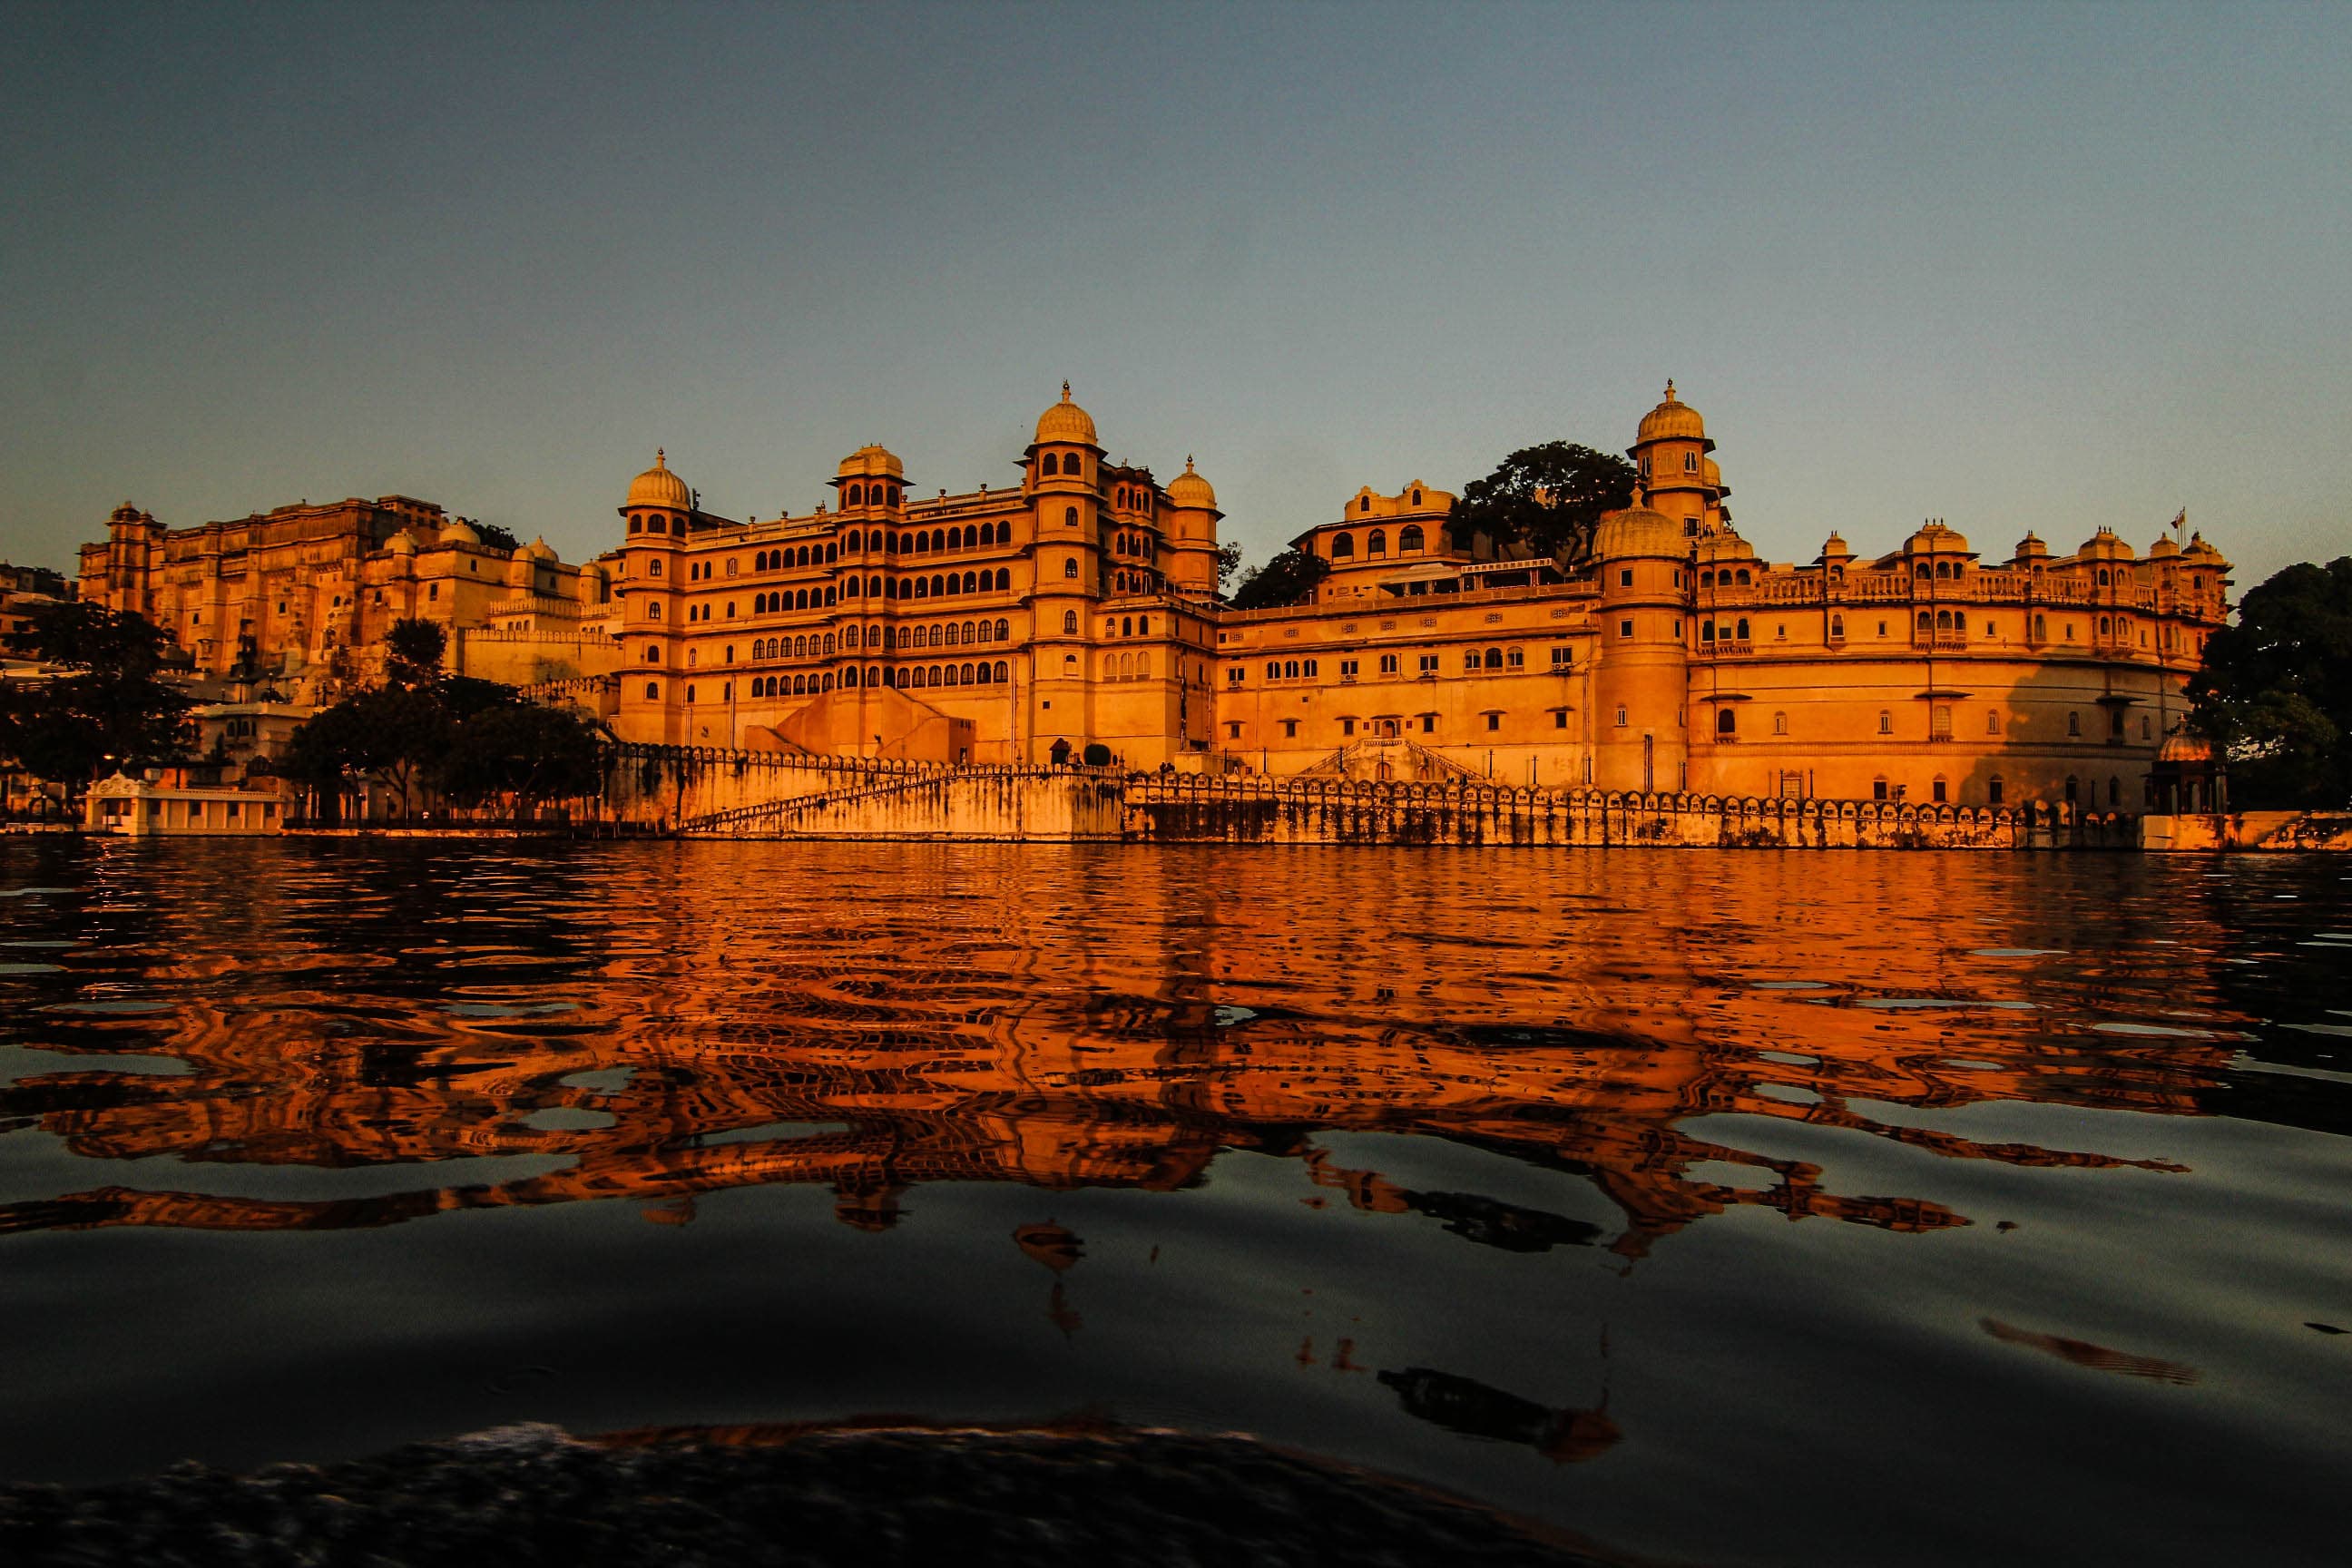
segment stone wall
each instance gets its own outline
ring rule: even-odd
[[[2011,807],[1979,807],[1784,798],[1767,799],[1507,787],[1472,784],[1393,783],[1139,774],[1126,782],[1127,838],[1180,842],[1579,846],[1614,845],[1702,847],[1962,848],[2127,847],[2138,843],[2130,818],[2038,803]]]
[[[735,837],[946,838],[1258,843],[2001,849],[2138,847],[2141,834],[2134,818],[2044,803],[1997,807],[1659,795],[1449,784],[1147,773],[1022,765],[974,767],[696,748],[622,745],[607,770],[606,819],[647,830]]]
[[[2149,816],[2141,820],[2140,847],[2151,850],[2352,851],[2352,813],[2281,812]]]

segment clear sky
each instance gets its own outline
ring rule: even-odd
[[[7,6],[0,142],[0,556],[63,565],[125,498],[175,526],[341,495],[415,494],[584,557],[618,542],[614,506],[659,444],[714,510],[739,516],[809,509],[841,455],[876,439],[899,452],[919,491],[1009,484],[1034,417],[1068,377],[1113,456],[1171,477],[1193,453],[1253,560],[1337,510],[1359,484],[1459,486],[1516,447],[1559,437],[1621,449],[1669,374],[1710,423],[1741,530],[1771,558],[1810,560],[1832,527],[1867,553],[1937,515],[2000,558],[2029,527],[2064,552],[2106,523],[2143,549],[2181,506],[2253,582],[2291,560],[2352,552],[2352,7],[2345,5],[2008,5],[850,6]]]

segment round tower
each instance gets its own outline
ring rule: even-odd
[[[1696,410],[1679,400],[1674,383],[1668,380],[1663,401],[1640,420],[1636,441],[1630,449],[1653,510],[1675,521],[1689,536],[1707,531],[1712,517],[1722,511],[1721,498],[1728,492],[1708,454],[1717,445],[1706,436],[1704,421]]]
[[[1027,731],[1031,761],[1044,760],[1056,738],[1082,752],[1093,727],[1088,680],[1093,604],[1101,595],[1104,574],[1098,466],[1103,455],[1094,421],[1073,401],[1066,380],[1060,401],[1040,415],[1033,441],[1024,453],[1024,486],[1033,514],[1034,677],[1030,684]]]
[[[693,492],[679,475],[667,468],[666,452],[657,449],[656,465],[635,477],[619,510],[626,523],[623,571],[624,612],[617,627],[623,645],[618,728],[624,740],[674,744],[681,738],[681,692],[673,689],[683,667],[678,640],[684,573],[683,553],[694,508]]]
[[[1643,489],[1637,486],[1629,507],[1604,514],[1594,531],[1593,555],[1600,588],[1589,728],[1593,740],[1593,784],[1601,789],[1670,794],[1685,787],[1688,673],[1685,623],[1691,544],[1683,521],[1647,505]]]
[[[1205,598],[1217,593],[1217,525],[1222,517],[1212,484],[1196,472],[1192,456],[1188,455],[1184,471],[1171,479],[1166,489],[1171,506],[1168,531],[1171,552],[1167,575],[1172,587],[1179,593]]]

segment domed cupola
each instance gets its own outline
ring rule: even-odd
[[[1172,505],[1177,508],[1197,510],[1216,510],[1216,495],[1210,482],[1197,473],[1192,457],[1188,454],[1185,469],[1168,483],[1167,491]]]
[[[656,466],[639,474],[631,484],[624,509],[660,508],[690,511],[695,504],[692,490],[679,475],[667,468],[665,450],[657,448]]]
[[[463,518],[453,518],[439,530],[438,542],[444,545],[478,545],[482,542],[479,535]]]
[[[1706,437],[1703,418],[1696,410],[1679,399],[1672,379],[1666,383],[1663,400],[1639,422],[1636,447],[1655,441],[1672,439],[1699,440],[1704,450],[1712,451],[1716,444]]]
[[[1595,560],[1612,561],[1643,558],[1684,558],[1691,552],[1691,543],[1681,522],[1647,506],[1641,488],[1636,488],[1630,506],[1602,514],[1596,526],[1591,547]]]
[[[1048,407],[1038,418],[1034,444],[1040,447],[1055,444],[1097,447],[1097,430],[1089,415],[1071,399],[1069,382],[1063,382],[1061,401]]]
[[[907,481],[901,459],[883,446],[871,443],[845,458],[837,467],[836,475],[830,482],[838,494],[838,505],[845,510],[861,508],[886,510],[903,506]]]

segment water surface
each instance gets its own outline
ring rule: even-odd
[[[1265,1437],[1444,1484],[1633,1552],[1710,1563],[2338,1561],[2351,1432],[2352,880],[2326,858],[980,846],[14,843],[0,855],[0,1477],[80,1481],[140,1474],[193,1456],[224,1467],[342,1457],[522,1419],[596,1432],[908,1414],[998,1419],[1086,1414]]]

